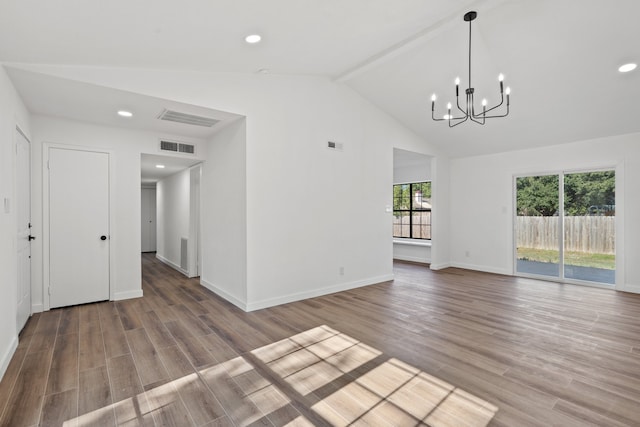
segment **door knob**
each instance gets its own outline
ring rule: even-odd
[[[31,235],[29,235],[28,238],[29,241],[37,239],[36,238],[36,237]]]
[[[104,241],[105,240],[107,239],[107,236],[103,235],[101,237],[100,235],[100,240]]]

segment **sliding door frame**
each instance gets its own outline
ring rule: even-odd
[[[624,162],[614,165],[596,165],[567,169],[517,173],[512,175],[512,201],[513,205],[512,216],[512,268],[514,276],[571,284],[575,284],[610,289],[625,290],[624,271],[625,266],[624,257]],[[565,175],[576,173],[599,172],[603,171],[615,171],[615,179],[616,208],[615,223],[615,260],[616,264],[615,275],[615,284],[613,285],[576,279],[569,279],[564,277],[564,234],[565,230],[564,211],[564,181]],[[548,176],[555,175],[559,176],[558,191],[558,221],[559,277],[517,272],[517,179],[522,177],[541,176]]]

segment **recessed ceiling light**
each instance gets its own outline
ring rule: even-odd
[[[258,70],[258,73],[263,74],[269,74],[270,72],[271,71],[267,68],[262,68]]]
[[[252,44],[253,44],[257,43],[261,41],[261,36],[256,34],[252,34],[254,35],[248,35],[245,39],[246,42]]]
[[[165,168],[165,165],[161,164],[156,164],[155,167],[161,169]]]
[[[120,116],[123,117],[132,117],[133,115],[133,113],[129,111],[124,110],[120,110],[116,113]]]
[[[624,73],[632,71],[637,68],[637,64],[633,63],[628,63],[619,67],[618,70],[619,72]]]

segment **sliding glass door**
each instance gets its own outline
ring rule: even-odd
[[[515,178],[516,207],[515,227],[516,253],[516,274],[538,276],[563,280],[592,282],[611,285],[615,284],[615,171],[608,170],[519,177]]]

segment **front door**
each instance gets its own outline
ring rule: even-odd
[[[31,195],[30,188],[30,143],[16,127],[16,205],[17,227],[17,254],[18,266],[17,289],[17,333],[22,330],[31,313],[31,274],[30,221],[30,199]]]
[[[109,300],[110,230],[109,169],[110,153],[50,147],[49,152],[49,247],[50,269],[49,282],[50,308],[105,300]]]

